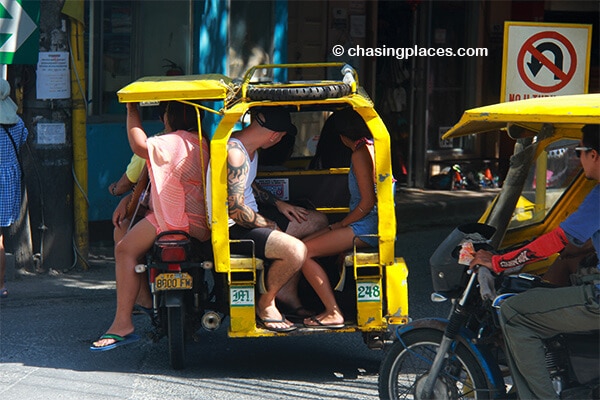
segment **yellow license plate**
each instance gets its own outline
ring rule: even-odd
[[[191,276],[187,273],[164,273],[157,276],[155,280],[155,289],[158,291],[180,289],[192,289],[192,285],[193,281]]]

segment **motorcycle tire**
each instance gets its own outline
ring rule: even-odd
[[[351,93],[351,86],[344,83],[332,83],[319,86],[278,87],[274,87],[255,85],[249,85],[247,89],[247,97],[254,101],[261,101],[265,100],[280,101],[307,100],[321,100],[329,98],[338,98],[346,96]]]
[[[176,370],[184,369],[185,363],[185,311],[183,306],[167,308],[168,330],[168,343],[170,363],[172,368]]]
[[[397,340],[385,354],[379,371],[378,386],[380,399],[419,399],[416,390],[423,383],[431,365],[443,336],[443,332],[433,329],[419,329],[405,333],[402,337],[404,344]],[[432,399],[456,399],[460,398],[489,399],[493,389],[486,378],[480,364],[471,352],[463,344],[458,344],[452,356],[447,358],[440,375],[435,384]]]

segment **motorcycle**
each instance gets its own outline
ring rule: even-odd
[[[175,369],[181,369],[185,366],[186,343],[202,327],[210,331],[216,330],[220,326],[223,315],[222,306],[215,299],[222,299],[223,295],[218,295],[218,291],[223,289],[223,283],[211,275],[212,267],[212,257],[209,246],[198,241],[183,231],[165,231],[158,235],[152,248],[146,256],[146,264],[136,265],[136,272],[141,273],[148,272],[148,280],[153,300],[152,309],[148,311],[155,329],[150,336],[156,343],[165,335],[168,339],[170,364]]]
[[[419,319],[396,329],[394,342],[387,351],[380,368],[378,384],[380,399],[454,399],[461,398],[494,399],[507,398],[507,387],[512,383],[504,352],[504,341],[498,318],[499,307],[507,298],[530,288],[544,285],[538,275],[523,274],[495,277],[486,269],[471,273],[467,267],[458,263],[457,257],[462,243],[472,242],[475,250],[490,248],[489,240],[496,229],[484,224],[469,224],[457,228],[440,245],[430,259],[434,292],[431,298],[435,303],[452,299],[453,305],[448,319]],[[546,352],[546,366],[556,392],[562,398],[582,399],[587,398],[597,398],[600,373],[600,337],[598,331],[559,335],[544,341]]]

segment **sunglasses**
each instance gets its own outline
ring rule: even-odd
[[[582,147],[575,147],[575,153],[578,159],[581,155],[581,152],[586,152],[592,150],[592,148],[590,147],[580,146]]]

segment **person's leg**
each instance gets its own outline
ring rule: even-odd
[[[120,241],[125,235],[126,234],[130,224],[130,220],[125,220],[121,221],[119,227],[115,227],[113,231],[113,237],[115,245],[120,242]]]
[[[140,274],[142,284],[140,286],[140,290],[137,297],[135,304],[139,305],[145,308],[152,308],[152,302],[150,290],[148,285],[143,283],[147,282],[147,273]],[[114,228],[113,237],[115,245],[121,241],[132,225],[130,220],[125,219],[120,223],[119,227]],[[144,262],[144,254],[138,259],[138,264]]]
[[[318,211],[312,210],[307,210],[308,213],[306,221],[298,222],[294,220],[289,222],[288,226],[285,230],[286,233],[297,238],[302,239],[311,234],[327,227],[329,223],[327,216],[323,213]]]
[[[351,247],[354,236],[352,229],[348,227],[331,231],[306,242],[307,250],[307,258],[302,267],[302,272],[321,300],[325,307],[325,311],[315,317],[319,322],[325,325],[336,325],[344,323],[344,318],[335,298],[334,292],[326,272],[315,260],[315,258],[338,254]],[[318,325],[317,322],[307,319],[304,324],[311,325]]]
[[[4,291],[5,289],[5,280],[6,260],[5,250],[4,246],[3,237],[2,227],[0,227],[0,290]]]
[[[284,233],[286,233],[299,239],[304,239],[310,235],[323,230],[328,226],[328,219],[325,214],[314,210],[308,210],[307,220],[300,223],[290,220]],[[298,310],[299,316],[308,316],[313,313],[303,308],[298,293],[298,286],[300,278],[300,271],[290,279],[290,280],[280,291],[277,296],[278,300],[286,304],[291,310]]]
[[[283,320],[283,317],[277,308],[275,302],[276,295],[280,290],[300,269],[306,257],[306,247],[301,241],[291,236],[279,231],[272,231],[268,236],[265,247],[265,257],[273,261],[272,262],[267,275],[267,292],[261,295],[257,303],[257,316],[263,320]],[[280,329],[284,329],[292,325],[288,322],[284,321],[280,323],[269,323],[269,328]]]
[[[134,328],[131,317],[133,308],[141,286],[143,276],[135,272],[134,268],[138,260],[152,245],[156,236],[156,230],[154,226],[144,218],[132,228],[115,247],[116,277],[117,306],[115,316],[113,322],[107,331],[108,333],[125,336],[133,332]],[[114,343],[115,339],[103,339],[94,343],[95,346],[102,347]]]
[[[501,323],[505,339],[510,370],[520,398],[527,399],[531,398],[548,399],[559,398],[554,390],[548,373],[545,367],[545,352],[542,341],[561,333],[586,331],[599,328],[600,309],[596,300],[593,295],[592,285],[585,285],[551,289],[533,289],[510,298],[501,305]]]

